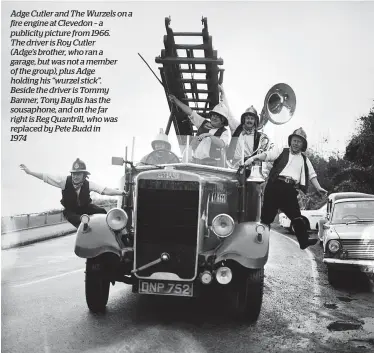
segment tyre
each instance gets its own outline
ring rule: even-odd
[[[328,282],[333,286],[338,288],[341,283],[341,273],[337,270],[333,268],[330,266],[328,266]]]
[[[87,259],[86,264],[85,287],[85,293],[87,305],[90,311],[96,313],[105,311],[106,306],[108,301],[110,285],[110,281],[106,279],[102,276],[101,271],[100,262],[94,259]]]
[[[235,293],[236,297],[235,306],[235,310],[238,318],[244,321],[250,322],[254,322],[258,319],[261,309],[263,296],[264,278],[264,269],[257,269],[253,270],[247,270],[235,284]]]

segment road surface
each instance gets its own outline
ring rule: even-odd
[[[322,270],[323,266],[313,252],[300,250],[293,239],[272,230],[269,260],[265,268],[265,287],[263,307],[258,322],[253,325],[241,324],[230,318],[226,303],[213,297],[209,300],[198,300],[133,294],[130,287],[122,283],[116,283],[111,289],[106,314],[91,314],[86,307],[84,292],[84,272],[85,260],[77,257],[73,252],[75,235],[54,239],[31,245],[2,251],[2,351],[15,353],[32,352],[62,353],[67,352],[114,352],[129,353],[150,352],[215,353],[226,352],[244,353],[253,352],[374,352],[374,294],[362,288],[335,289],[330,286]],[[316,245],[312,251],[319,251]]]

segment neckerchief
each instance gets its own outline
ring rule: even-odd
[[[245,135],[254,135],[254,130],[256,129],[252,128],[248,130],[245,129],[243,125],[243,127],[242,134]]]
[[[290,146],[290,151],[292,155],[296,155],[301,154],[301,151],[294,153],[291,147]]]
[[[83,179],[82,182],[78,183],[74,183],[74,181],[72,181],[73,186],[75,190],[77,190],[81,188],[83,184],[85,179]]]
[[[217,128],[212,126],[211,122],[207,122],[205,125],[206,128],[210,130],[211,129],[217,129]]]

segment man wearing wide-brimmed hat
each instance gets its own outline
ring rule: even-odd
[[[89,214],[106,213],[105,209],[93,204],[90,196],[90,192],[93,191],[103,195],[114,196],[121,196],[125,195],[125,192],[119,190],[101,186],[91,181],[88,181],[87,178],[90,174],[86,168],[86,164],[81,160],[78,157],[74,162],[69,176],[56,176],[45,173],[33,172],[28,169],[23,163],[19,167],[28,174],[33,176],[53,186],[60,188],[62,191],[62,196],[61,203],[64,207],[63,213],[66,219],[73,225],[78,228],[80,221],[81,214]]]
[[[265,149],[269,141],[266,135],[258,130],[259,122],[259,117],[257,112],[253,105],[246,109],[242,115],[240,121],[234,118],[231,114],[226,95],[222,85],[220,85],[219,89],[223,103],[227,106],[229,111],[228,118],[228,124],[231,131],[231,140],[227,150],[227,159],[232,161],[234,164],[242,159],[243,155],[245,160],[261,149]],[[244,153],[242,150],[244,146]]]
[[[269,226],[273,222],[278,211],[278,209],[282,210],[291,221],[301,249],[306,249],[308,246],[316,244],[317,239],[309,239],[307,231],[307,227],[301,216],[298,198],[298,188],[306,194],[309,180],[320,195],[326,195],[327,191],[321,187],[318,181],[316,173],[310,161],[304,153],[307,148],[307,137],[305,131],[301,128],[294,131],[288,138],[288,148],[280,149],[276,148],[249,158],[245,164],[250,165],[254,160],[269,161],[274,161],[273,166],[270,172],[264,195],[264,199],[261,216],[261,222]]]
[[[147,159],[151,153],[150,153],[146,155],[141,159],[140,164],[160,164],[167,163],[167,161],[163,159],[167,158],[166,154],[161,152],[167,151],[171,151],[171,145],[168,139],[168,137],[164,132],[162,128],[161,128],[159,132],[152,141],[151,144],[153,151],[160,151],[160,153],[153,153],[152,160],[147,160]]]
[[[198,129],[195,138],[192,140],[191,145],[193,152],[193,162],[196,163],[208,165],[216,165],[221,156],[221,150],[228,145],[229,139],[229,131],[224,127],[228,125],[228,109],[222,102],[215,106],[209,113],[209,120],[205,119],[194,111],[187,105],[178,100],[175,96],[169,95],[170,101],[175,104],[187,115],[190,120]]]

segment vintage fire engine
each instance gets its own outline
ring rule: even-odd
[[[217,294],[228,295],[236,313],[245,320],[256,321],[260,313],[262,303],[264,282],[264,267],[268,258],[270,230],[260,223],[260,216],[264,178],[259,165],[253,166],[250,176],[241,168],[232,168],[223,151],[215,166],[202,165],[185,162],[171,152],[165,150],[159,164],[154,161],[161,156],[159,151],[152,152],[144,164],[136,165],[125,157],[112,157],[112,164],[125,166],[125,172],[120,184],[129,195],[106,215],[100,214],[89,216],[83,214],[77,234],[75,249],[77,256],[87,259],[85,288],[88,307],[93,312],[105,310],[108,300],[110,283],[123,282],[132,286],[133,292],[144,294],[198,297],[209,288],[215,290]],[[208,31],[206,18],[202,18],[203,28],[201,33],[181,32],[173,33],[168,17],[166,23],[167,34],[164,38],[165,48],[155,62],[161,64],[160,71],[166,95],[171,93],[188,104],[203,116],[219,102],[218,84],[223,78],[222,59],[218,58]],[[259,125],[264,126],[268,120],[280,124],[290,119],[295,109],[296,100],[292,89],[284,84],[277,84],[267,94]],[[185,150],[195,132],[190,122],[183,113],[178,111],[170,104],[171,113],[166,129],[167,134],[174,125],[181,151]],[[202,37],[202,44],[175,44],[175,37]],[[202,51],[204,56],[195,56],[195,51]],[[187,56],[181,57],[181,51],[185,51]]]

